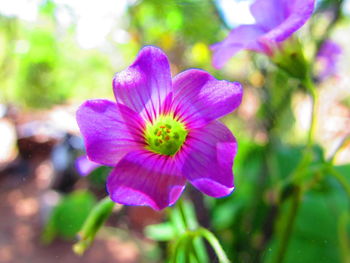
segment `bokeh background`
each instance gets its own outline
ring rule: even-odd
[[[185,197],[195,204],[198,221],[216,234],[228,255],[235,262],[267,262],[274,251],[276,226],[281,218],[276,218],[276,194],[281,178],[290,172],[299,161],[309,122],[311,102],[302,90],[292,93],[289,105],[280,111],[273,108],[278,98],[291,95],[286,92],[298,84],[273,66],[266,56],[245,51],[238,53],[220,72],[212,67],[210,45],[223,40],[229,30],[240,24],[254,23],[249,11],[250,0],[103,0],[98,1],[68,0],[1,0],[0,5],[0,262],[44,262],[164,262],[166,257],[166,244],[162,235],[167,231],[146,227],[166,220],[166,214],[140,207],[117,207],[92,246],[83,256],[76,256],[71,249],[78,231],[87,215],[97,201],[106,195],[104,183],[109,168],[99,168],[87,177],[80,177],[75,168],[75,159],[84,154],[84,148],[75,119],[75,110],[85,100],[91,98],[113,98],[111,82],[115,73],[131,64],[142,45],[156,45],[163,49],[170,59],[173,76],[188,68],[203,68],[218,78],[241,82],[244,87],[244,100],[239,110],[221,120],[233,131],[239,143],[239,151],[234,166],[236,189],[232,195],[218,200],[204,196],[189,186]],[[316,41],[326,35],[342,47],[335,74],[318,83],[320,94],[319,124],[316,135],[320,160],[328,157],[350,130],[350,1],[324,0],[318,2],[313,18],[298,32],[306,54],[312,54]],[[349,247],[349,198],[335,179],[329,177],[318,180],[304,198],[297,219],[285,262],[322,263],[345,262]],[[337,168],[350,184],[350,148],[345,148],[336,158]],[[272,134],[279,134],[281,143],[271,152],[268,143]],[[323,63],[315,61],[315,72]]]

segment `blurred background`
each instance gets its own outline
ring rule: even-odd
[[[214,69],[211,63],[210,45],[223,40],[231,29],[240,24],[254,23],[254,19],[249,12],[250,0],[60,0],[1,0],[0,8],[0,262],[36,262],[165,262],[166,248],[162,231],[146,227],[166,220],[166,214],[142,207],[117,207],[97,236],[96,240],[83,256],[74,255],[72,248],[84,219],[97,201],[106,195],[104,181],[110,169],[104,167],[98,168],[86,177],[81,177],[75,168],[75,159],[84,154],[84,148],[75,119],[75,110],[85,100],[91,98],[113,98],[111,82],[114,74],[130,65],[143,45],[157,45],[169,56],[173,76],[188,68],[203,68],[218,78],[241,82],[244,87],[244,100],[238,110],[222,120],[234,133],[239,143],[239,151],[234,166],[236,190],[229,196],[218,200],[204,196],[188,185],[185,198],[194,202],[199,223],[214,232],[233,262],[268,262],[276,242],[273,229],[280,219],[276,214],[276,191],[280,181],[299,161],[308,128],[311,102],[301,89],[289,94],[288,90],[299,85],[270,63],[266,56],[245,51],[239,53],[220,71]],[[331,154],[350,130],[350,1],[324,0],[318,1],[315,13],[311,19],[298,33],[307,56],[311,57],[316,41],[328,37],[342,48],[342,53],[337,59],[336,68],[331,75],[317,81],[320,94],[319,124],[316,136],[318,143],[315,147],[321,161]],[[337,181],[328,177],[314,183],[302,202],[285,262],[309,262],[328,263],[345,262],[349,243],[349,199]],[[350,147],[345,147],[335,160],[339,172],[350,182]],[[284,96],[290,97],[288,104],[281,111],[274,103]],[[280,140],[271,151],[270,143],[275,133]],[[315,76],[322,66],[322,61],[314,60]]]

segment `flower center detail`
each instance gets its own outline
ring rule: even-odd
[[[160,154],[171,156],[173,155],[180,149],[184,142],[188,133],[183,123],[180,122],[174,119],[173,115],[167,115],[165,116],[161,116],[153,123],[148,123],[146,127],[145,133],[145,137],[147,145],[147,149]]]

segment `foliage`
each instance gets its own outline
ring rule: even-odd
[[[64,239],[71,240],[75,238],[78,232],[81,228],[86,218],[90,211],[96,203],[96,199],[91,193],[84,191],[76,191],[64,197],[56,207],[52,211],[42,236],[44,243],[50,243],[57,236],[58,236]]]

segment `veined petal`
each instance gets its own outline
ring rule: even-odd
[[[142,147],[143,141],[143,136],[144,122],[135,112],[123,105],[106,100],[88,100],[78,108],[76,116],[79,127],[84,139],[87,155],[91,161],[109,166],[115,166],[124,155],[131,151]]]
[[[231,132],[222,124],[216,121],[214,121],[206,126],[190,132],[186,141],[186,144],[179,153],[179,160],[181,160],[183,175],[198,189],[209,196],[216,197],[221,197],[230,194],[234,189],[232,168],[235,155],[237,151],[237,144],[235,139]]]
[[[267,32],[258,25],[242,25],[233,29],[224,41],[210,46],[213,51],[213,63],[214,67],[218,69],[222,68],[231,57],[239,51],[243,49],[251,50],[259,52],[265,52],[265,46],[256,40],[262,35]]]
[[[107,182],[107,188],[111,198],[114,202],[129,205],[134,205],[149,206],[156,210],[160,210],[170,205],[174,204],[181,194],[185,186],[186,179],[181,174],[176,165],[176,159],[171,157],[152,153],[145,150],[140,150],[128,154],[121,160],[109,176]]]
[[[208,73],[204,71],[195,69],[191,69],[181,73],[175,77],[173,81],[174,95],[173,109],[176,118],[185,123],[186,126],[191,129],[205,126],[206,124],[231,112],[237,108],[241,102],[243,90],[241,85],[237,82],[232,82],[221,80],[217,80]]]
[[[171,102],[171,76],[169,63],[165,54],[158,48],[151,46],[145,46],[139,53],[134,63],[125,70],[115,75],[113,82],[114,93],[117,101],[129,107],[135,111],[141,114],[143,118],[149,121],[153,120],[161,113],[169,109]]]
[[[296,0],[294,1],[283,1],[286,9],[288,9],[288,13],[284,21],[270,31],[259,39],[260,42],[264,44],[273,41],[280,42],[286,39],[292,35],[296,31],[305,24],[312,14],[314,9],[315,0]]]

